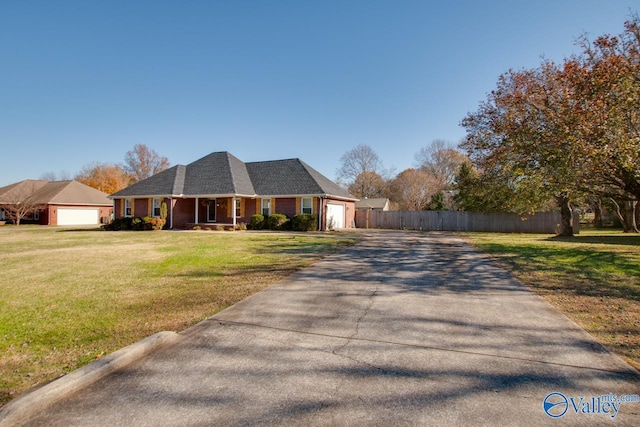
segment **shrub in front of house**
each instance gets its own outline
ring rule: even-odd
[[[251,216],[249,224],[249,229],[254,230],[259,230],[264,228],[265,224],[265,218],[263,215],[259,214],[255,214]]]
[[[133,230],[133,218],[128,217],[126,218],[117,218],[111,221],[110,223],[102,225],[102,228],[105,230],[110,231]]]
[[[282,214],[275,213],[268,216],[266,220],[269,230],[286,230],[290,229],[291,224],[289,219],[286,215]]]
[[[300,214],[294,216],[291,221],[291,227],[293,231],[317,231],[317,219],[316,215],[310,214]]]
[[[161,218],[155,217],[145,217],[143,218],[144,228],[146,230],[152,230],[157,231],[162,230],[166,222],[166,220]]]
[[[107,231],[133,231],[156,230],[160,230],[164,227],[166,220],[154,217],[127,217],[125,218],[119,218],[115,219],[108,224],[102,225],[102,228]]]

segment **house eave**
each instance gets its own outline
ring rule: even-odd
[[[112,200],[119,199],[136,199],[157,198],[178,198],[183,196],[184,195],[179,195],[157,194],[154,195],[150,194],[146,194],[144,195],[111,195],[107,196],[108,198]]]
[[[110,207],[113,205],[109,203],[100,204],[96,203],[59,203],[54,201],[52,202],[45,203],[48,205],[63,206],[93,206],[106,207]]]
[[[328,198],[347,201],[356,201],[360,199],[349,198],[342,196],[338,196],[326,193],[309,193],[307,194],[277,194],[271,195],[267,194],[261,195],[256,195],[255,198],[286,198],[305,197],[309,197]]]
[[[171,195],[163,194],[149,195],[151,194],[139,195],[123,195],[117,196],[111,195],[107,197],[112,200],[117,199],[132,199],[155,198],[181,198],[185,199],[190,198],[223,198],[236,197],[256,199],[257,198],[284,198],[307,197],[313,197],[328,198],[346,201],[357,201],[360,199],[334,195],[327,193],[292,194],[245,194],[221,193],[219,194],[175,194]]]
[[[361,200],[360,199],[334,195],[328,194],[326,194],[322,196],[322,197],[340,200],[345,201],[355,202],[359,200]]]
[[[236,197],[247,198],[256,198],[260,196],[253,194],[222,193],[220,194],[184,194],[179,197],[184,198],[226,198]]]

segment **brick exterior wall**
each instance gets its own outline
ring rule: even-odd
[[[196,202],[194,197],[186,199],[173,199],[173,223],[171,221],[171,208],[169,199],[164,199],[168,206],[168,213],[167,224],[173,224],[172,228],[181,229],[191,228],[195,223],[195,216]],[[313,212],[316,216],[325,211],[327,202],[345,205],[345,228],[353,228],[355,223],[355,202],[324,199],[313,197]],[[284,214],[291,218],[296,215],[301,213],[301,198],[292,197],[290,198],[276,198],[272,203],[275,207],[275,210],[272,205],[272,213]],[[233,222],[232,213],[233,205],[232,198],[217,198],[216,203],[216,221],[210,223],[211,225],[220,224],[229,224]],[[261,213],[259,199],[245,198],[242,202],[242,215],[236,218],[236,223],[249,223],[251,216],[257,213]],[[134,217],[151,216],[149,208],[152,202],[148,199],[135,199],[132,203]],[[198,199],[198,224],[207,224],[207,208],[206,203],[207,199]],[[115,218],[123,218],[123,199],[115,199]],[[326,218],[321,218],[321,228],[326,229]],[[101,217],[104,216],[101,211]]]

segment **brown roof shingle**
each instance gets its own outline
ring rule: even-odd
[[[97,206],[112,206],[111,200],[107,198],[107,194],[74,180],[60,181],[26,180],[0,188],[0,203],[10,204],[16,202],[16,195],[20,193],[33,192],[32,199],[36,204],[86,205]]]

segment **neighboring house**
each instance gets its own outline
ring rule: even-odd
[[[177,165],[108,196],[113,200],[115,218],[130,217],[159,216],[162,202],[166,202],[168,209],[167,225],[171,228],[189,229],[197,225],[221,225],[234,226],[239,223],[249,223],[251,216],[255,214],[271,215],[275,213],[284,214],[290,217],[303,213],[316,215],[318,219],[318,228],[322,230],[354,227],[356,198],[299,159],[292,159],[245,163],[227,152],[214,152],[187,165]]]
[[[388,198],[365,198],[356,202],[355,206],[356,210],[365,210],[386,211],[390,210],[390,204]]]
[[[357,227],[369,228],[370,224],[370,211],[390,211],[390,203],[388,198],[366,198],[358,201],[355,205],[357,212],[356,221]]]
[[[46,225],[97,225],[109,221],[113,211],[112,202],[107,198],[107,194],[74,180],[62,181],[26,180],[0,188],[0,205],[13,205],[25,201],[34,206],[35,210],[24,218],[20,222]],[[0,214],[4,219],[9,219],[7,213],[3,210]]]

